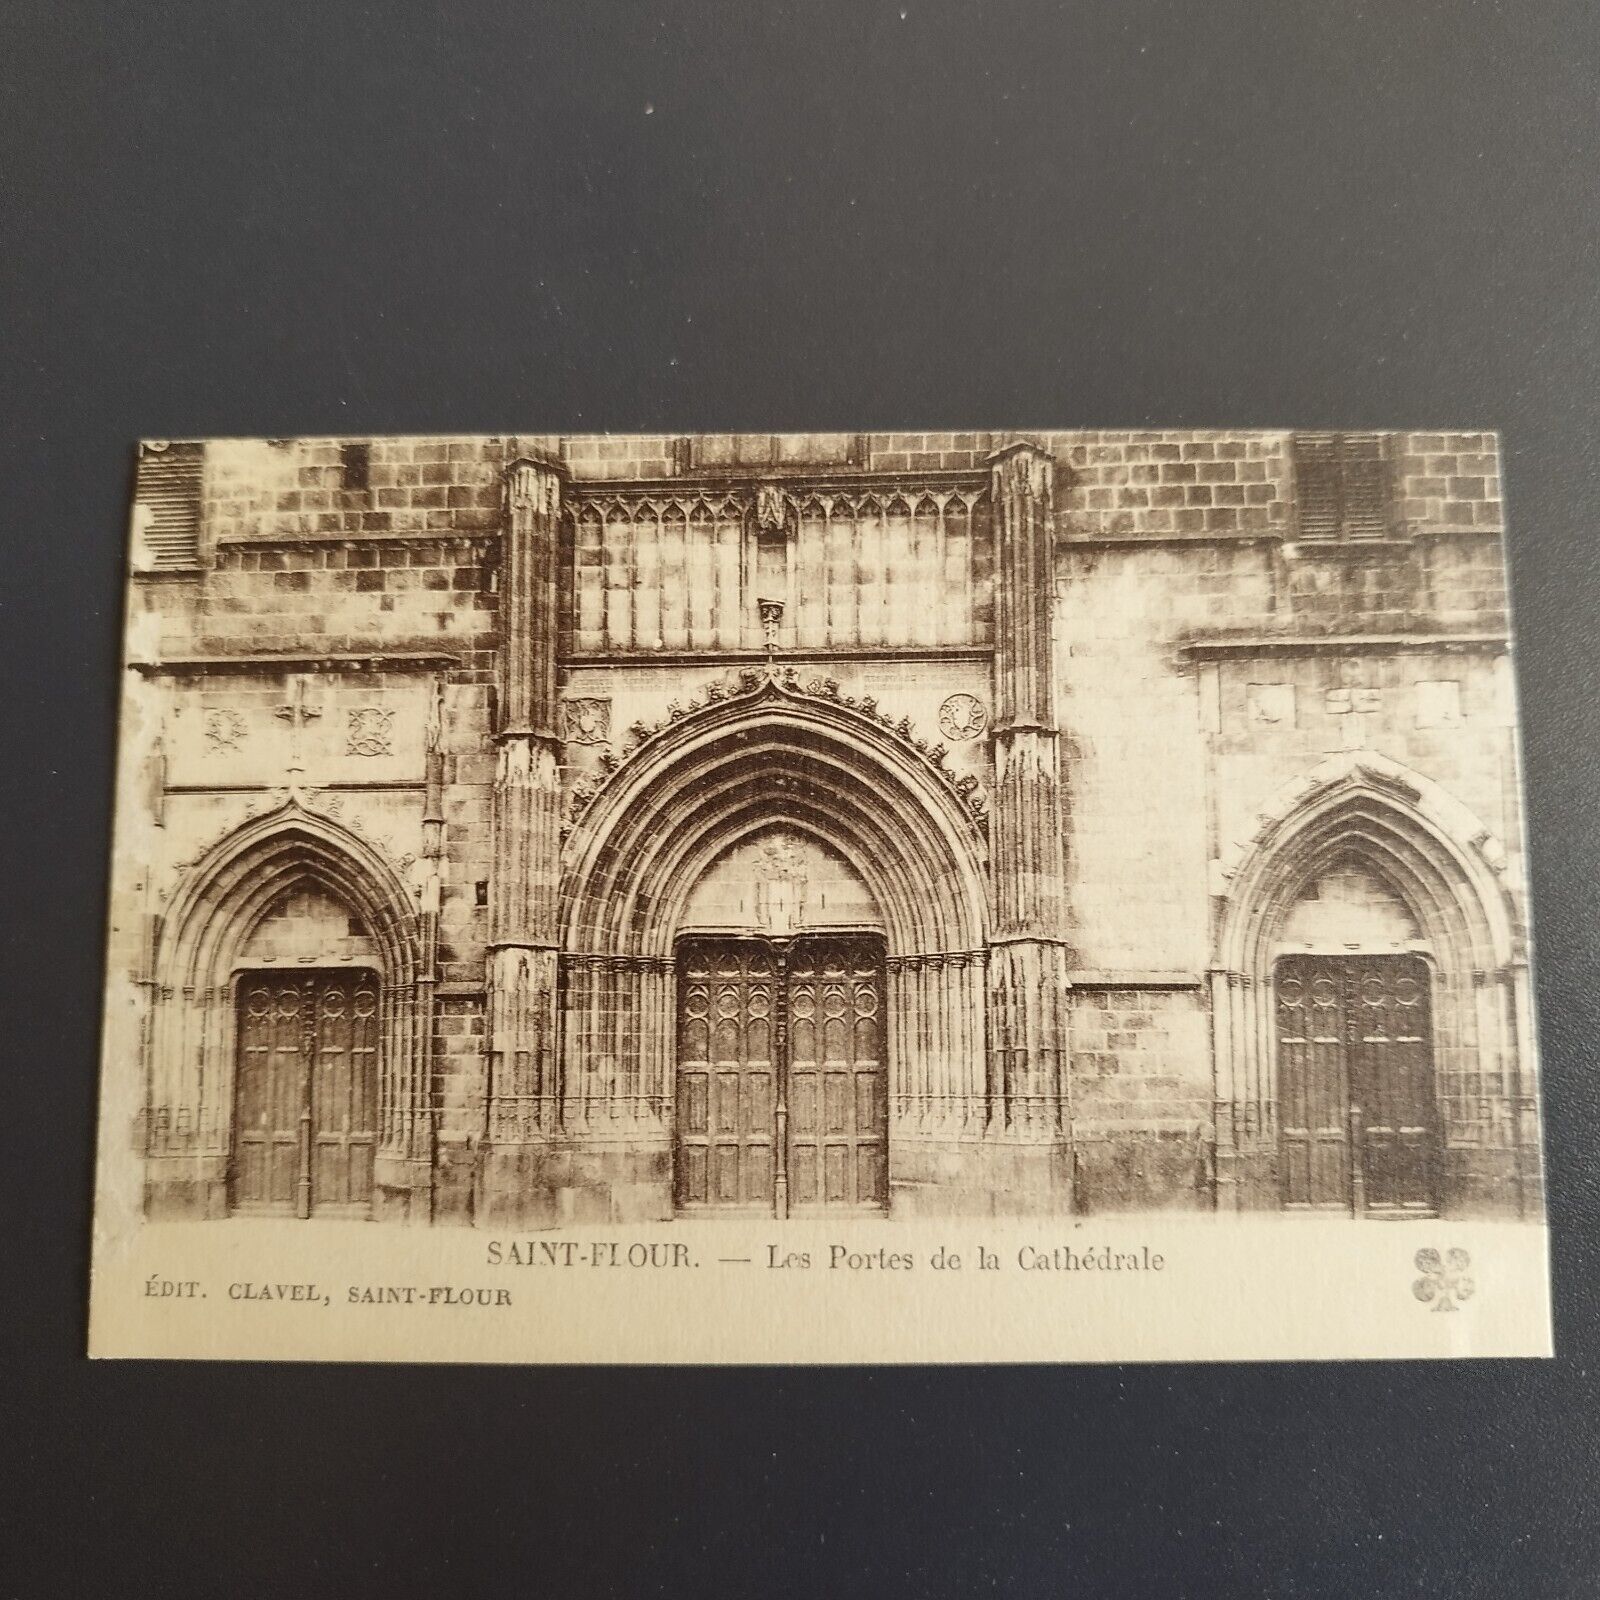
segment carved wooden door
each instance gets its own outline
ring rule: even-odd
[[[1370,1209],[1432,1213],[1437,1207],[1441,1146],[1432,1049],[1430,972],[1424,960],[1416,955],[1351,959],[1349,989],[1356,1024],[1346,1032],[1351,1041],[1351,1092],[1359,1123],[1364,1205]]]
[[[1441,1140],[1434,1081],[1429,970],[1420,956],[1294,956],[1278,963],[1276,987],[1279,1052],[1279,1118],[1283,1200],[1291,1208],[1429,1213],[1437,1208]]]
[[[882,1209],[887,1200],[887,1112],[881,944],[873,939],[808,936],[794,939],[691,939],[679,946],[678,1045],[675,1194],[678,1207],[785,1216],[793,1209]]]
[[[236,1210],[294,1215],[365,1216],[370,1210],[376,1147],[378,983],[371,972],[302,971],[245,974],[238,985],[238,1045],[231,1197]]]
[[[676,1200],[679,1207],[753,1211],[770,1215],[775,1198],[777,1071],[774,1030],[776,964],[773,951],[761,941],[692,940],[680,946],[677,1100]]]
[[[887,1100],[883,1022],[882,952],[874,940],[817,938],[796,941],[788,973],[787,1136],[789,1202],[794,1209],[881,1209],[887,1202]]]

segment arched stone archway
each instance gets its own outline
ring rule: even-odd
[[[153,991],[144,1138],[149,1209],[220,1215],[228,1210],[230,1170],[236,1155],[235,1099],[242,974],[367,971],[375,980],[376,1119],[371,1206],[386,1215],[426,1214],[432,1179],[432,1130],[427,1065],[431,1032],[432,985],[417,908],[398,874],[371,844],[338,822],[291,801],[225,835],[189,869],[161,922],[152,959]],[[295,926],[290,948],[279,951],[264,933],[275,916]],[[343,927],[334,926],[329,907],[348,914]]]
[[[1218,1205],[1225,1207],[1279,1205],[1285,1197],[1282,1028],[1278,988],[1287,962],[1316,955],[1380,998],[1387,988],[1382,963],[1409,963],[1401,984],[1423,983],[1432,1113],[1437,1115],[1435,1201],[1445,1211],[1502,1208],[1538,1206],[1534,1091],[1525,939],[1502,877],[1505,855],[1491,835],[1437,785],[1373,753],[1332,759],[1264,808],[1255,831],[1222,861],[1211,984],[1216,1087]],[[1339,930],[1307,907],[1325,884],[1346,895],[1365,892],[1364,912]],[[1353,1208],[1365,1205],[1357,1153],[1361,1106],[1352,1106],[1356,1121],[1348,1164]],[[1312,971],[1294,969],[1297,989]]]
[[[978,949],[988,925],[984,873],[986,846],[971,803],[931,754],[886,727],[871,710],[824,691],[751,674],[753,681],[650,733],[581,812],[563,854],[562,928],[566,948],[623,953],[666,954],[679,909],[701,867],[720,852],[726,839],[749,826],[794,817],[836,844],[872,884],[899,948]]]
[[[886,985],[890,1184],[899,1188],[929,1181],[940,1151],[983,1136],[990,1107],[985,1017],[988,922],[984,838],[974,797],[941,768],[939,754],[886,726],[870,709],[769,674],[710,701],[644,738],[582,810],[564,850],[561,904],[563,1118],[565,1130],[593,1151],[610,1143],[665,1205],[674,1106],[678,942],[692,894],[739,847],[779,826],[836,855],[859,880],[881,929]]]

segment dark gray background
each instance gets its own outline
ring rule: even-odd
[[[9,1471],[0,1504],[0,1594],[478,1594],[1589,1595],[1596,1591],[1596,1239],[1594,665],[1600,28],[1594,5],[1088,0],[1084,3],[602,4],[24,4],[0,11],[6,437],[3,610],[6,820],[4,1209]],[[1531,802],[1560,1360],[1503,1365],[866,1372],[588,1372],[87,1365],[82,1350],[106,841],[129,447],[137,435],[1144,424],[1503,428]]]

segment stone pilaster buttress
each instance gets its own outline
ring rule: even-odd
[[[559,746],[556,731],[557,571],[561,485],[558,469],[549,463],[525,459],[514,462],[507,472],[501,577],[498,746],[492,822],[487,1037],[487,1138],[492,1145],[548,1138],[558,1122],[561,1089],[557,1080],[557,901],[559,866]]]
[[[990,1131],[1025,1140],[1053,1141],[1067,1129],[1067,969],[1063,919],[1064,833],[1053,649],[1053,457],[1035,445],[1022,443],[1000,452],[990,462],[995,551],[994,778],[991,836],[994,921],[989,962]]]

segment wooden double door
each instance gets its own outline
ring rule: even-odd
[[[379,983],[370,971],[305,970],[243,974],[238,981],[235,1110],[229,1200],[236,1211],[297,1216],[364,1216],[370,1213],[377,1137],[377,1059]]]
[[[1282,958],[1276,972],[1281,1183],[1286,1208],[1429,1215],[1438,1208],[1442,1143],[1435,1085],[1430,969],[1419,955],[1327,956],[1304,955]]]
[[[786,939],[685,938],[679,945],[675,1198],[679,1209],[787,1216],[793,1213],[882,1211],[887,1203],[887,1108],[884,965],[882,941],[874,936],[811,935]]]

